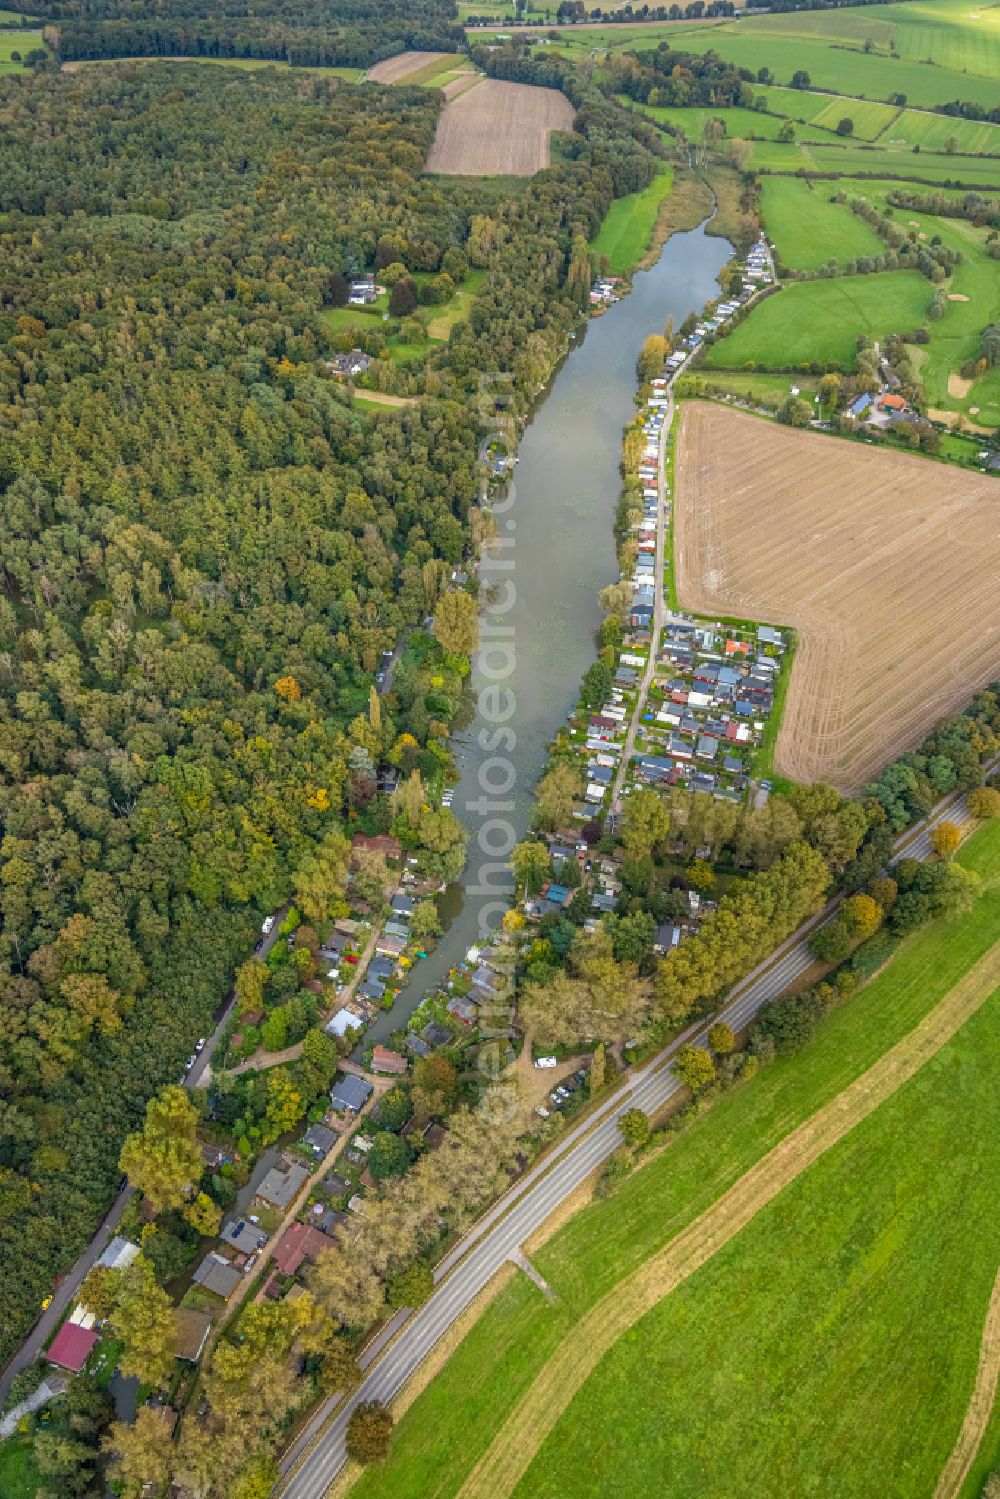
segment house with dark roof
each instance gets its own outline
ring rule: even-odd
[[[242,1278],[240,1271],[217,1253],[211,1251],[194,1271],[192,1278],[196,1284],[227,1301],[240,1283]]]
[[[230,1220],[221,1230],[220,1238],[241,1254],[249,1255],[257,1252],[267,1241],[268,1235],[257,1226],[241,1218]]]
[[[286,1157],[280,1165],[271,1167],[256,1190],[256,1197],[268,1205],[282,1212],[286,1211],[308,1178],[310,1172],[306,1166],[298,1162],[289,1161]]]
[[[464,1024],[474,1024],[478,1017],[478,1010],[476,1005],[467,998],[456,995],[451,998],[446,1007],[448,1012],[452,1014]]]
[[[324,1158],[334,1146],[339,1138],[337,1134],[326,1126],[321,1124],[311,1124],[303,1137],[303,1142],[317,1157]]]
[[[422,1037],[431,1048],[438,1048],[451,1042],[453,1038],[450,1029],[438,1022],[430,1022],[421,1033]]]
[[[353,1074],[345,1074],[335,1081],[330,1094],[332,1107],[338,1112],[358,1113],[365,1104],[373,1091],[373,1085],[366,1080]]]

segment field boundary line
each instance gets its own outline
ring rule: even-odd
[[[998,1270],[984,1324],[976,1377],[961,1429],[934,1492],[934,1499],[957,1499],[979,1448],[993,1409],[1000,1373],[1000,1270]]]
[[[591,1373],[626,1331],[709,1260],[791,1183],[902,1087],[952,1038],[1000,986],[1000,941],[977,962],[921,1022],[862,1075],[775,1146],[710,1207],[636,1271],[598,1300],[550,1357],[458,1491],[458,1499],[503,1499],[512,1493],[544,1441]],[[1000,1360],[1000,1327],[996,1357]]]

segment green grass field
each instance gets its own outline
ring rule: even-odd
[[[74,68],[84,68],[101,65],[109,65],[115,62],[134,62],[146,64],[161,63],[180,63],[187,62],[252,72],[270,68],[282,71],[294,71],[306,74],[317,73],[336,76],[347,82],[356,82],[362,75],[364,69],[338,66],[330,67],[304,67],[293,69],[291,64],[281,60],[261,58],[242,58],[188,57],[184,58],[150,57],[144,58],[101,59],[83,59],[74,64]],[[2,46],[2,34],[0,34],[0,46]]]
[[[522,1275],[503,1290],[399,1424],[388,1463],[367,1471],[351,1491],[355,1499],[422,1499],[452,1496],[551,1353],[589,1307],[691,1221],[787,1133],[849,1084],[918,1023],[1000,936],[1000,890],[992,884],[970,916],[926,929],[907,942],[890,965],[868,986],[828,1018],[807,1048],[766,1068],[750,1086],[723,1095],[713,1109],[607,1199],[583,1209],[531,1258],[560,1298],[550,1306]],[[671,1475],[664,1469],[651,1484],[638,1470],[644,1447],[685,1429],[688,1384],[706,1379],[728,1351],[724,1329],[689,1354],[679,1382],[660,1386],[655,1416],[638,1398],[642,1377],[624,1406],[630,1414],[598,1459],[603,1466],[617,1456],[622,1478],[595,1489],[594,1470],[575,1458],[571,1472],[562,1472],[562,1494],[662,1493]],[[959,861],[994,881],[1000,873],[1000,823],[981,828],[961,853]],[[834,1490],[795,1484],[794,1475],[774,1473],[769,1484],[742,1486],[731,1471],[729,1493],[824,1495]],[[738,1408],[754,1403],[754,1386],[728,1369],[712,1393],[726,1406]],[[949,1444],[950,1434],[937,1426],[937,1409],[919,1413],[902,1438]],[[934,1485],[903,1488],[906,1472],[893,1472],[893,1484],[853,1492],[851,1499],[870,1499],[875,1492],[924,1499]],[[814,1338],[843,1306],[814,1301],[801,1335]],[[965,1381],[938,1392],[949,1413],[968,1394],[969,1370],[963,1367]],[[700,1430],[686,1460],[712,1457],[712,1444]],[[956,1287],[956,1306],[975,1302],[979,1280],[972,1274],[969,1290]],[[741,1278],[739,1290],[731,1289],[730,1312],[759,1282]],[[797,1239],[785,1244],[786,1267],[797,1257]],[[870,1262],[873,1275],[881,1267],[877,1252],[889,1248],[880,1240]],[[635,1348],[645,1323],[621,1344]],[[881,1441],[894,1444],[902,1434],[888,1428]],[[908,1337],[890,1348],[905,1359]],[[992,1253],[990,1234],[982,1233],[983,1253]],[[553,1490],[531,1485],[532,1499]],[[769,1443],[748,1441],[751,1450],[769,1448]],[[981,1318],[986,1298],[979,1297],[976,1308]],[[789,1386],[784,1399],[795,1400],[796,1390]],[[612,1485],[632,1480],[626,1491]]]
[[[714,31],[698,30],[684,43],[692,50],[703,51],[711,47],[722,56],[754,70],[768,66],[779,84],[787,84],[797,69],[807,70],[812,88],[882,101],[902,93],[910,105],[933,107],[958,98],[994,107],[1000,66],[1000,17],[994,7],[968,5],[965,0],[925,0],[921,3],[876,7],[769,14],[728,21]]]
[[[847,118],[851,120],[853,127],[852,136],[867,141],[873,141],[893,118],[896,112],[892,106],[860,100],[838,98],[824,100],[823,105],[812,118],[811,123],[835,131],[841,120]]]
[[[915,3],[894,4],[891,11],[867,7],[823,12],[798,12],[755,17],[751,27],[757,34],[774,37],[793,37],[802,43],[861,49],[867,44],[876,58],[926,66],[928,57],[942,71],[971,74],[992,80],[1000,75],[1000,18],[993,7],[971,3],[967,0],[919,0]],[[899,54],[898,60],[891,57],[893,49]]]
[[[788,144],[767,140],[753,143],[751,163],[756,171],[789,174],[798,173],[886,176],[926,183],[995,190],[1000,187],[1000,161],[991,157],[977,157],[926,152],[916,155],[909,149],[876,145],[820,143],[803,140]]]
[[[922,152],[912,162],[913,172],[919,176],[923,152],[928,151],[935,153],[943,153],[950,138],[955,140],[957,152],[1000,154],[1000,126],[983,122],[953,118],[910,109],[902,110],[878,141],[881,146],[911,148],[919,143]]]
[[[31,51],[45,48],[41,31],[0,31],[0,74],[4,73],[22,71],[23,62],[12,60],[12,52],[18,52],[23,59]]]
[[[666,168],[655,176],[649,186],[641,191],[616,200],[612,204],[597,235],[591,243],[591,249],[599,261],[606,256],[612,275],[626,275],[638,262],[649,247],[661,203],[670,193],[673,182],[673,168]]]
[[[766,369],[786,369],[804,362],[832,363],[846,370],[854,367],[857,335],[863,333],[876,337],[920,327],[932,298],[931,284],[916,271],[890,272],[792,284],[762,302],[733,332],[707,349],[702,364],[706,370],[714,367],[738,370],[750,363]]]
[[[961,300],[950,301],[942,319],[928,324],[930,344],[912,349],[912,360],[921,377],[929,407],[963,412],[971,422],[985,426],[1000,426],[1000,371],[992,370],[978,379],[964,396],[948,390],[949,375],[956,374],[967,361],[978,357],[981,328],[1000,319],[1000,273],[995,262],[985,252],[987,232],[959,219],[941,218],[898,208],[892,211],[893,220],[904,229],[924,234],[928,239],[938,236],[947,245],[960,251],[963,257],[948,284],[948,291]],[[891,184],[845,181],[837,184],[851,196],[860,196],[883,208]]]
[[[406,343],[397,335],[389,339],[387,345],[390,357],[397,363],[409,363],[424,356],[436,343],[446,341],[454,325],[468,318],[471,306],[486,273],[481,270],[472,270],[451,299],[445,304],[420,309],[427,318],[427,337],[420,342]],[[320,316],[332,332],[362,331],[382,322],[383,315],[389,311],[389,297],[387,293],[378,298],[369,310],[349,306],[324,309]],[[415,272],[412,277],[418,284],[432,279],[432,272]]]
[[[949,376],[958,372],[966,361],[979,357],[981,328],[1000,319],[1000,266],[985,254],[986,231],[961,221],[916,215],[896,209],[896,220],[917,220],[927,235],[939,234],[944,242],[960,248],[964,258],[949,281],[949,291],[954,297],[965,296],[966,301],[951,300],[942,319],[929,325],[930,345],[916,351],[918,366],[929,406],[963,411],[974,423],[989,426],[1000,425],[1000,370],[992,370],[976,381],[964,397],[948,392]]]
[[[1000,1056],[1000,990],[929,1065],[793,1184],[705,1267],[661,1303],[613,1347],[559,1421],[515,1492],[518,1499],[554,1499],[576,1473],[575,1493],[610,1499],[638,1492],[717,1499],[737,1493],[822,1493],[825,1499],[857,1499],[878,1493],[929,1496],[961,1425],[975,1375],[983,1323],[997,1268],[996,1242],[984,1231],[1000,1186],[1000,1098],[994,1081]],[[617,1459],[623,1411],[632,1437],[627,1480]]]
[[[761,201],[765,227],[785,266],[813,271],[833,259],[840,263],[882,253],[885,247],[875,232],[846,206],[829,202],[837,186],[823,181],[813,183],[791,178],[767,177],[761,181]]]
[[[34,1461],[31,1437],[14,1437],[0,1444],[0,1499],[35,1499],[39,1484],[39,1477]]]
[[[733,138],[775,140],[785,121],[775,115],[742,108],[722,109],[643,106],[635,105],[640,112],[653,119],[662,126],[671,126],[683,133],[689,142],[701,142],[706,121],[719,118],[725,123],[727,136]],[[803,139],[829,140],[831,136],[825,131],[802,126]]]
[[[820,377],[798,374],[794,376],[786,373],[772,374],[764,372],[738,372],[711,369],[704,372],[705,381],[716,390],[774,409],[780,407],[791,393],[793,385],[801,394],[810,398],[818,389]]]

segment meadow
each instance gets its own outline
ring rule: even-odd
[[[438,342],[446,341],[453,325],[468,318],[472,303],[485,275],[481,270],[470,271],[465,281],[446,304],[418,309],[426,319],[426,336],[421,342],[406,342],[397,334],[388,338],[386,347],[390,358],[397,363],[409,363],[424,356]],[[347,306],[326,308],[320,315],[323,321],[333,333],[362,332],[371,327],[373,321],[379,323],[389,309],[389,295],[385,292],[368,309]],[[433,272],[415,272],[411,277],[419,285],[433,278]]]
[[[669,126],[679,131],[693,144],[702,140],[705,125],[708,120],[723,120],[728,138],[776,140],[785,120],[776,115],[755,110],[739,108],[718,109],[695,107],[690,108],[635,105],[638,110],[662,126]],[[831,139],[829,133],[819,128],[811,132],[805,127],[805,138],[822,141]]]
[[[389,1461],[363,1473],[350,1492],[358,1499],[423,1499],[454,1494],[495,1433],[557,1346],[596,1301],[701,1213],[787,1133],[842,1090],[921,1020],[1000,937],[1000,891],[992,884],[970,916],[929,928],[907,940],[891,963],[860,993],[828,1017],[812,1042],[797,1054],[774,1062],[747,1087],[722,1095],[712,1110],[622,1184],[611,1198],[585,1207],[530,1257],[560,1298],[552,1305],[521,1275],[506,1285],[398,1425]],[[711,1367],[725,1346],[722,1332],[707,1360],[704,1345],[691,1353],[680,1387],[659,1390],[659,1408],[649,1429],[649,1409],[638,1410],[628,1433],[620,1427],[608,1450],[621,1454],[627,1437],[628,1471],[637,1448],[672,1426],[693,1363]],[[1000,870],[1000,824],[990,824],[975,834],[958,858],[994,882]],[[563,1493],[584,1494],[587,1472],[577,1460],[563,1476]],[[723,1392],[739,1405],[751,1388],[739,1378]],[[652,1485],[635,1483],[629,1492],[661,1492],[662,1476]],[[757,1492],[797,1492],[779,1481]],[[808,1332],[820,1318],[815,1305]],[[641,1328],[628,1336],[632,1348]]]
[[[923,151],[918,156],[908,149],[877,145],[820,143],[803,140],[792,143],[761,141],[753,143],[751,165],[756,171],[792,174],[799,172],[828,175],[895,177],[901,180],[992,190],[1000,188],[1000,159]]]
[[[614,201],[590,247],[599,263],[607,259],[612,275],[625,275],[632,269],[650,246],[661,203],[670,194],[673,183],[673,168],[667,168],[657,174],[647,188]]]
[[[891,209],[893,221],[930,239],[939,236],[943,243],[961,252],[963,258],[947,285],[952,297],[942,318],[928,324],[929,344],[912,348],[911,359],[920,376],[929,409],[963,413],[971,423],[986,426],[1000,425],[1000,370],[994,369],[974,381],[964,392],[948,382],[966,362],[979,356],[981,328],[1000,319],[1000,273],[997,262],[986,255],[987,230],[956,218],[941,218],[906,209]],[[894,184],[842,181],[836,185],[852,196],[864,197],[882,209],[886,204],[888,191]],[[766,179],[765,189],[779,179]],[[816,184],[825,189],[829,184]]]
[[[844,49],[872,49],[866,56],[924,64],[929,57],[942,70],[994,79],[1000,75],[1000,19],[994,9],[964,0],[919,0],[915,3],[893,4],[891,10],[870,7],[818,12],[805,11],[756,17],[750,24],[756,34],[775,38],[792,37],[803,43],[817,43]]]
[[[116,64],[193,63],[242,71],[259,71],[272,68],[283,72],[293,71],[292,65],[286,61],[266,58],[216,57],[199,56],[155,57],[140,57],[136,56],[111,59],[81,59],[62,64],[62,72],[69,73],[98,66],[112,66]],[[304,74],[319,73],[336,76],[346,82],[357,82],[365,71],[360,68],[343,66],[317,67],[306,66],[293,70]]]
[[[988,1223],[1000,1184],[1000,1096],[997,1089],[999,991],[921,1071],[795,1181],[701,1269],[657,1305],[607,1353],[548,1437],[515,1493],[521,1499],[555,1499],[572,1473],[574,1494],[611,1499],[639,1493],[721,1499],[734,1493],[822,1493],[826,1499],[856,1499],[878,1493],[931,1495],[964,1416],[975,1375],[983,1322],[998,1264],[994,1239],[976,1227]],[[632,1439],[627,1475],[617,1460],[624,1412]],[[666,1390],[670,1420],[663,1420]]]
[[[40,1476],[35,1464],[31,1438],[16,1436],[0,1444],[0,1496],[4,1499],[36,1499],[40,1481]]]
[[[920,145],[921,157],[914,160],[913,169],[917,176],[920,172],[922,152],[943,152],[949,140],[954,140],[958,152],[1000,155],[1000,126],[984,122],[954,118],[907,108],[900,112],[878,141],[881,146],[911,148]]]
[[[45,48],[41,31],[0,30],[0,74],[21,71],[23,67],[22,61],[12,59],[12,53],[16,52],[23,58],[33,50]]]
[[[811,398],[819,388],[819,377],[803,375],[775,374],[763,372],[739,372],[710,370],[704,377],[713,394],[717,392],[731,395],[742,400],[773,409],[779,408],[791,393],[793,386],[801,395]],[[696,370],[693,375],[697,376],[701,373]]]
[[[881,254],[885,247],[875,232],[845,205],[829,201],[837,186],[823,181],[813,182],[772,176],[763,178],[761,184],[761,204],[768,235],[786,266],[813,271],[831,260],[843,262]]]
[[[888,333],[907,331],[921,326],[933,295],[930,283],[917,272],[907,270],[792,284],[761,302],[732,332],[708,348],[701,363],[704,369],[725,368],[737,370],[746,365],[768,369],[792,369],[801,363],[817,362],[851,370],[855,363],[857,335],[864,333],[876,338]]]
[[[759,15],[728,21],[716,29],[696,31],[684,42],[691,50],[704,51],[711,47],[724,57],[754,70],[769,68],[777,84],[786,85],[796,70],[805,69],[813,89],[887,102],[901,93],[910,105],[934,107],[956,99],[973,101],[992,109],[996,102],[996,80],[1000,75],[1000,16],[994,7],[970,7],[965,0],[920,0],[913,4]]]

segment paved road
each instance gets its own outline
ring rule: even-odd
[[[39,1319],[0,1377],[0,1401],[4,1398],[14,1376],[35,1360],[58,1327],[65,1311],[73,1304],[80,1286],[114,1234],[133,1192],[126,1186],[116,1197],[95,1236],[53,1293],[50,1305]],[[211,1072],[206,1073],[211,1056],[220,1038],[235,999],[234,991],[227,998],[218,1014],[216,1027],[191,1070],[183,1080],[189,1087],[203,1086]],[[264,957],[278,936],[278,927],[286,912],[283,908],[276,916],[272,932],[262,942],[259,953]]]
[[[656,541],[654,577],[654,606],[648,662],[640,685],[627,736],[613,784],[609,804],[613,809],[619,798],[624,777],[633,754],[637,731],[655,673],[665,610],[665,545],[666,531],[665,460],[670,440],[670,428],[674,412],[673,385],[676,375],[671,375],[666,388],[668,399],[658,445]]]
[[[299,1447],[291,1473],[277,1489],[287,1499],[322,1499],[345,1461],[344,1436],[350,1412],[360,1400],[391,1401],[435,1345],[511,1255],[580,1184],[620,1146],[618,1115],[637,1105],[651,1115],[681,1088],[669,1065],[680,1045],[705,1043],[708,1021],[699,1021],[630,1077],[629,1084],[573,1129],[496,1203],[436,1268],[437,1290],[418,1312],[394,1318],[395,1339],[369,1369],[358,1388],[328,1422],[304,1457]],[[834,915],[840,896],[794,934],[731,992],[728,1002],[717,1017],[738,1031],[747,1025],[765,1002],[787,989],[814,961],[807,942],[813,930]],[[930,854],[929,830],[947,818],[966,829],[973,821],[962,797],[953,795],[941,802],[927,821],[898,839],[894,858],[925,858]],[[312,1422],[312,1432],[320,1428],[322,1417]],[[1000,756],[987,769],[1000,768]]]

